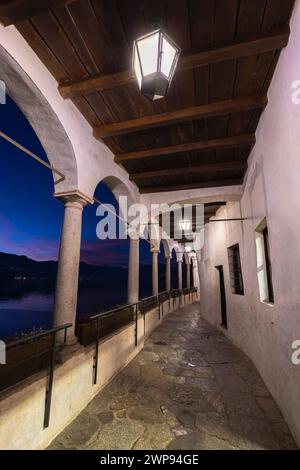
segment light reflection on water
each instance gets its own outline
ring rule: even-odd
[[[52,319],[53,303],[54,297],[53,292],[44,292],[35,291],[31,292],[25,292],[17,298],[10,298],[0,299],[0,338],[13,337],[18,333],[23,332],[30,332],[33,328],[37,329],[40,328],[46,329],[52,326]],[[126,301],[126,290],[104,287],[93,286],[84,288],[79,291],[77,314],[77,318],[83,318],[115,306],[124,304]]]

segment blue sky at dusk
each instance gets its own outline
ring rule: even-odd
[[[0,251],[21,255],[25,255],[36,260],[58,259],[59,240],[63,214],[63,204],[53,197],[53,181],[51,172],[27,156],[21,151],[0,138],[1,177],[0,198]],[[85,207],[83,214],[83,223],[81,260],[93,264],[127,266],[129,245],[128,240],[111,240],[99,241],[96,235],[96,226],[100,219],[96,215],[97,205]],[[46,161],[47,157],[35,133],[25,117],[11,99],[7,98],[7,105],[0,105],[0,114],[1,130]],[[117,203],[111,192],[104,184],[99,184],[95,196],[104,203],[114,204],[117,208]],[[151,256],[147,242],[141,240],[141,263],[150,264]]]

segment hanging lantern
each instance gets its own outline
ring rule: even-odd
[[[192,247],[190,245],[186,245],[185,248],[185,252],[187,253],[191,253],[192,251]]]
[[[165,97],[169,87],[175,71],[179,56],[180,50],[174,42],[160,29],[159,29],[134,41],[133,66],[141,93],[146,97],[152,101]]]

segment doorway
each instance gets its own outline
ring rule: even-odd
[[[218,269],[219,275],[220,294],[221,310],[221,325],[225,328],[227,329],[228,325],[227,318],[226,295],[225,290],[224,273],[223,266],[216,266],[217,271]]]

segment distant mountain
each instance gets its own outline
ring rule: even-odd
[[[0,252],[0,298],[13,297],[21,297],[26,292],[37,291],[50,293],[54,291],[57,269],[57,261],[36,261],[24,256],[17,255]],[[127,291],[128,275],[128,269],[120,266],[103,266],[91,265],[81,261],[79,273],[79,288],[83,289],[95,286],[107,287],[111,288],[112,285],[118,286],[120,290]],[[140,292],[142,298],[151,294],[151,288],[152,266],[140,264]],[[160,289],[163,290],[165,283],[165,265],[159,265],[159,277]],[[172,282],[176,284],[177,274],[177,268],[172,266]]]
[[[53,261],[38,262],[29,258],[25,256],[22,256],[0,252],[0,280],[8,280],[24,278],[33,279],[33,278],[44,279],[50,279],[56,277],[57,266],[57,262]]]
[[[0,281],[23,280],[46,280],[48,281],[55,280],[57,269],[57,261],[36,261],[24,256],[22,256],[0,252]],[[127,279],[127,268],[119,267],[90,265],[81,261],[80,266],[80,280],[83,281],[102,280],[100,281],[110,282],[117,277]]]

